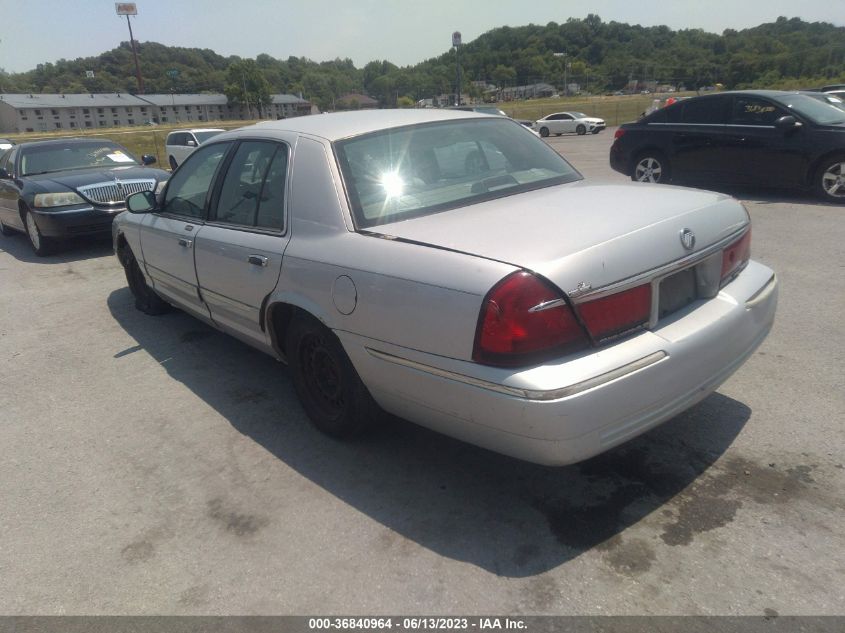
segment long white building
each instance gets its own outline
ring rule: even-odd
[[[294,95],[281,94],[273,95],[271,105],[262,107],[261,118],[255,105],[230,104],[224,94],[167,94],[133,95],[120,93],[104,94],[0,94],[0,132],[11,133],[118,127],[159,123],[194,123],[223,120],[239,120],[265,118],[274,119],[311,114],[315,109],[311,103]]]

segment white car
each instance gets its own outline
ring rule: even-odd
[[[584,113],[578,112],[561,112],[548,115],[534,123],[533,128],[543,137],[547,137],[551,134],[558,136],[564,133],[575,133],[582,135],[589,133],[597,134],[606,127],[605,120],[594,117],[590,117]]]
[[[168,160],[171,170],[175,170],[197,147],[209,139],[225,131],[222,129],[215,129],[205,128],[203,129],[193,129],[175,130],[169,133],[165,142],[165,149],[168,156]]]

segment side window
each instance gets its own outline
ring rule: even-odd
[[[242,226],[266,228],[280,230],[282,227],[284,186],[287,166],[287,152],[285,146],[276,143],[263,141],[245,141],[240,144],[231,162],[222,185],[214,217],[215,221]]]
[[[165,143],[167,145],[175,145],[176,138],[176,134],[172,133],[167,136]]]
[[[567,114],[563,114],[559,116],[560,120],[573,120],[573,116]]]
[[[191,154],[178,171],[170,178],[162,208],[162,212],[198,218],[203,218],[207,194],[217,170],[231,143],[225,142],[206,146]]]
[[[768,126],[773,126],[775,121],[786,113],[773,104],[755,97],[735,96],[734,99],[731,119],[731,123],[737,125]]]
[[[724,124],[726,116],[726,107],[728,99],[721,97],[707,97],[699,99],[692,99],[681,103],[683,107],[681,120],[683,123],[700,124]]]

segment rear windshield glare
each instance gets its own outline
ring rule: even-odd
[[[421,216],[529,190],[579,180],[581,175],[543,141],[519,124],[507,119],[473,119],[420,125],[377,132],[337,142],[335,147],[357,227],[364,228]]]

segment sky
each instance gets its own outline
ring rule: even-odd
[[[386,59],[398,65],[411,65],[449,50],[452,31],[460,30],[465,44],[494,27],[565,22],[569,17],[582,18],[593,12],[603,19],[649,26],[665,24],[673,29],[699,28],[720,34],[726,28],[741,29],[773,21],[781,15],[845,26],[845,0],[579,0],[527,0],[275,0],[137,0],[138,15],[131,20],[136,41],[154,41],[168,45],[211,49],[219,54],[253,58],[262,52],[283,60],[293,55],[319,61],[350,57],[358,68],[370,61]],[[9,73],[31,70],[39,63],[97,55],[129,40],[126,18],[117,17],[113,0],[0,0],[0,67]]]

